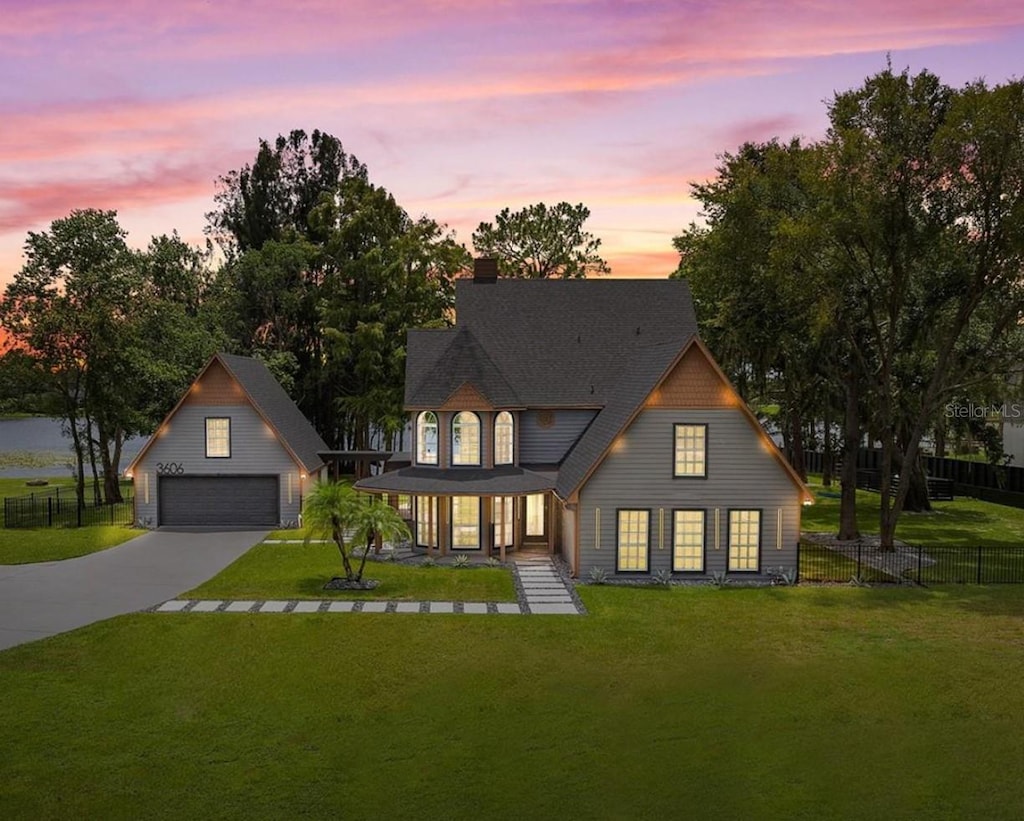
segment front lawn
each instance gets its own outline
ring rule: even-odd
[[[84,555],[115,546],[136,537],[144,531],[121,525],[95,525],[81,528],[68,528],[10,529],[0,526],[0,564],[17,564],[60,560]],[[0,497],[27,495],[35,490],[48,490],[56,486],[67,487],[69,493],[73,493],[73,483],[66,479],[51,479],[49,486],[38,488],[27,487],[25,478],[0,478]]]
[[[903,513],[897,525],[897,538],[913,545],[936,546],[1018,546],[1024,543],[1024,509],[1000,505],[969,498],[959,498],[952,502],[932,502],[934,510],[930,513]],[[809,486],[815,494],[816,504],[803,509],[801,527],[804,532],[838,532],[840,487],[837,481],[831,488],[823,488],[820,475],[810,476]],[[879,530],[879,493],[857,490],[858,526],[863,534],[877,534]]]
[[[428,568],[389,562],[367,561],[364,578],[380,580],[378,588],[365,591],[326,591],[322,586],[334,576],[343,574],[340,556],[334,544],[264,544],[256,546],[212,579],[181,597],[212,599],[385,599],[451,601],[516,601],[510,570],[501,568],[436,566]]]
[[[711,819],[1020,818],[1024,811],[1016,763],[1024,758],[1024,590],[1018,587],[929,590],[899,588],[650,589],[584,588],[589,617],[488,616],[136,614],[0,653],[0,818],[362,818],[405,819],[690,818]]]

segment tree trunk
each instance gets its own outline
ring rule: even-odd
[[[85,417],[85,440],[88,444],[88,450],[90,467],[92,475],[93,499],[94,506],[100,506],[103,502],[100,479],[96,461],[96,444],[94,436],[93,423],[91,418],[87,413]]]
[[[850,372],[845,381],[846,401],[844,419],[843,450],[843,461],[840,482],[841,486],[840,521],[838,538],[842,540],[855,540],[860,538],[857,522],[856,499],[856,483],[857,461],[860,439],[860,426],[857,376]]]
[[[824,487],[831,487],[833,482],[834,463],[833,442],[831,427],[831,404],[827,402],[824,417],[822,468],[822,479]]]
[[[930,512],[932,508],[928,495],[926,477],[920,459],[916,459],[909,470],[904,468],[901,472],[901,483],[909,480],[910,484],[903,506],[903,511],[920,512]]]
[[[939,458],[944,458],[946,453],[947,428],[945,420],[941,420],[936,423],[934,434],[934,445],[935,455]]]

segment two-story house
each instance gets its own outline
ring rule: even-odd
[[[455,327],[409,332],[405,405],[412,418],[412,465],[359,481],[357,489],[411,499],[415,543],[429,551],[470,551],[500,555],[534,546],[563,556],[577,576],[601,566],[610,574],[646,576],[661,570],[700,578],[719,570],[755,578],[774,566],[796,567],[801,505],[813,498],[722,373],[699,337],[688,285],[679,280],[499,280],[492,260],[478,260],[474,278],[457,282]]]

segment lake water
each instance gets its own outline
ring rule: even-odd
[[[14,451],[53,455],[52,465],[40,467],[0,467],[0,477],[17,478],[71,476],[74,457],[71,440],[62,435],[60,420],[41,417],[20,419],[0,419],[0,454]],[[126,441],[122,453],[121,466],[122,470],[140,449],[146,437],[137,437]]]

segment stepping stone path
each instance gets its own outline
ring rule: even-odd
[[[550,615],[581,615],[583,611],[549,556],[525,554],[515,557],[512,567],[519,592],[519,602],[386,601],[290,600],[256,601],[210,600],[170,600],[152,609],[161,613],[347,613],[355,612],[372,613],[514,615],[527,614]]]
[[[579,615],[580,611],[550,557],[543,555],[522,555],[515,557],[513,566],[514,572],[518,578],[523,592],[524,603],[532,614]]]

